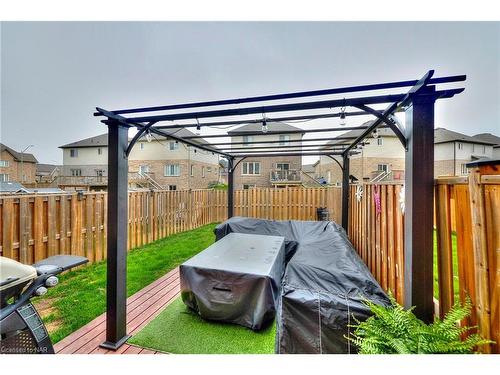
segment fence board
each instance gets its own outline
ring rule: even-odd
[[[437,219],[437,249],[439,297],[439,313],[442,318],[450,310],[454,302],[453,277],[453,266],[451,228],[451,213],[449,185],[436,185],[435,200],[435,211]]]

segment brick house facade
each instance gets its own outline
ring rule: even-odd
[[[442,128],[436,128],[434,140],[434,177],[467,175],[468,171],[465,165],[471,161],[483,158],[492,158],[495,145],[491,141],[469,136]],[[391,181],[404,180],[405,156],[404,150],[393,132],[388,129],[379,129],[379,139],[367,138],[369,144],[363,147],[360,154],[352,156],[350,160],[350,174],[359,180],[369,181],[376,177],[382,170],[386,169],[391,172],[387,180]],[[321,157],[319,162],[315,167],[316,178],[321,177],[331,184],[342,184],[342,173],[338,164],[326,157]],[[342,135],[354,136],[358,135],[357,131],[351,131]],[[339,156],[335,158],[342,164],[342,160]],[[336,143],[335,140],[329,143]]]
[[[253,157],[250,155],[238,164],[235,171],[234,178],[234,185],[236,190],[254,187],[271,187],[298,186],[302,184],[301,174],[302,164],[302,156]],[[262,124],[256,123],[242,126],[234,130],[227,132],[233,143],[232,148],[238,148],[239,150],[233,152],[243,152],[247,150],[251,152],[255,152],[258,147],[267,146],[296,146],[300,147],[303,133],[289,134],[278,134],[279,131],[301,130],[300,129],[284,123],[268,121],[269,132],[276,132],[276,134],[258,135],[254,135],[262,130]],[[265,143],[259,145],[258,141],[275,141],[275,144]],[[263,153],[272,152],[267,149],[257,150]],[[242,144],[246,142],[255,142],[255,143]],[[241,159],[236,158],[235,163]]]
[[[0,143],[0,181],[15,181],[21,183],[31,184],[35,182],[36,174],[36,168],[37,160],[32,153],[20,153],[7,146]]]
[[[219,182],[219,157],[209,152],[189,146],[168,138],[156,136],[150,143],[145,137],[139,139],[131,151],[129,158],[129,180],[131,187],[139,187],[140,175],[146,175],[153,180],[156,186],[160,185],[162,188],[175,190],[208,188],[210,183]],[[78,177],[83,176],[107,176],[107,133],[61,146],[63,153],[62,175]],[[195,134],[186,129],[175,132],[179,136],[191,136]],[[200,143],[208,143],[203,140],[199,140]]]
[[[395,135],[390,129],[379,129],[377,139],[371,137],[367,139],[368,143],[361,149],[359,154],[351,156],[350,161],[350,175],[354,176],[358,181],[369,181],[378,176],[383,177],[385,181],[404,180],[404,149]],[[326,156],[321,156],[320,161],[316,166],[317,178],[320,177],[326,180],[328,184],[336,185],[340,185],[342,181],[342,172],[338,164]],[[359,135],[361,131],[355,130],[341,135],[355,137]],[[333,140],[327,144],[330,145],[345,142],[341,140],[337,141]],[[342,164],[342,158],[338,156],[334,157]]]

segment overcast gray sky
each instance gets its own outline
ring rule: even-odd
[[[30,144],[35,145],[31,150],[42,163],[62,163],[62,152],[57,146],[105,132],[106,128],[92,114],[96,106],[112,109],[256,95],[420,78],[428,69],[436,69],[436,76],[467,74],[466,92],[452,99],[439,102],[436,109],[436,125],[471,135],[482,132],[500,133],[500,23],[390,23],[382,22],[360,23],[351,22],[297,23],[292,22],[260,23],[151,23],[45,22],[3,23],[1,27],[1,142],[19,150]],[[320,123],[309,122],[303,127],[318,127]],[[360,118],[351,122],[355,124],[367,120]]]

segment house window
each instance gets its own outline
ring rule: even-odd
[[[149,173],[149,166],[147,165],[140,165],[139,168],[139,173],[141,174],[145,174]]]
[[[242,163],[242,174],[245,175],[260,175],[260,162],[246,162]]]
[[[9,161],[7,160],[0,160],[0,167],[8,167],[9,165]]]
[[[78,150],[76,149],[70,149],[70,157],[78,157]]]
[[[486,152],[486,146],[483,145],[482,150],[483,150],[482,153],[485,154]]]
[[[461,166],[461,175],[466,175],[470,172],[469,171],[465,163],[462,163]]]
[[[389,171],[389,167],[388,164],[378,164],[377,167],[377,171],[382,172],[388,173],[387,172]]]
[[[253,142],[253,136],[243,136],[243,142],[245,146],[249,146],[247,145],[251,142]]]
[[[377,144],[378,146],[382,146],[383,144],[383,138],[377,138]]]
[[[458,143],[458,148],[459,150],[463,149],[463,143],[458,142],[460,143]]]
[[[0,182],[8,182],[9,180],[9,175],[7,174],[0,174]]]
[[[290,164],[288,163],[276,163],[276,169],[281,170],[289,170],[290,168],[289,169]]]
[[[255,184],[244,184],[243,187],[243,189],[248,190],[246,189],[255,188]]]
[[[164,175],[167,176],[180,176],[180,165],[178,164],[168,164],[166,165],[165,166]]]
[[[169,189],[170,191],[174,191],[178,189],[177,188],[176,185],[169,185]]]
[[[196,166],[192,165],[190,167],[190,176],[192,176],[193,178],[195,171],[194,173],[195,169],[195,167]]]
[[[143,150],[145,145],[145,144],[141,142],[140,145],[140,150]]]
[[[172,142],[169,142],[169,149],[173,151],[174,150],[178,150],[179,146],[178,142],[174,141],[170,141]]]
[[[72,169],[70,170],[71,176],[80,176],[82,175],[81,170],[82,169]]]
[[[101,155],[102,153],[102,148],[98,148],[97,151],[98,155]]]
[[[95,172],[96,172],[96,176],[102,177],[104,174],[104,170],[100,169],[96,169]]]
[[[205,168],[206,167],[202,166],[202,178],[206,177],[205,176]]]
[[[288,135],[279,135],[279,145],[284,146],[282,145],[287,145],[290,139],[290,136]]]

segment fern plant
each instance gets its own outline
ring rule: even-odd
[[[442,320],[438,319],[433,323],[427,325],[413,314],[413,308],[406,310],[396,302],[392,295],[388,295],[392,305],[388,307],[377,305],[369,301],[364,302],[370,309],[373,315],[364,322],[356,320],[357,324],[350,326],[356,329],[351,337],[345,337],[358,347],[360,354],[383,354],[442,353],[446,354],[457,353],[462,354],[473,353],[478,346],[490,343],[492,341],[485,340],[478,334],[469,334],[465,339],[461,338],[473,327],[459,327],[458,322],[469,315],[471,310],[471,303],[468,297],[463,307],[457,302]]]

